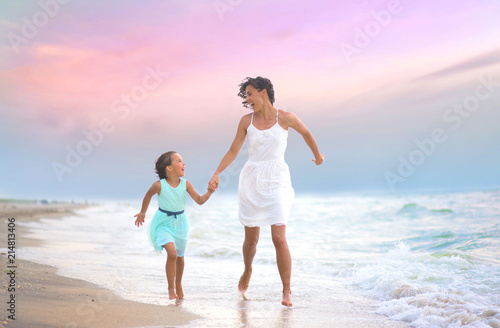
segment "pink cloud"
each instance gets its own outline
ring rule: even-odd
[[[387,85],[400,83],[425,72],[430,72],[444,66],[453,58],[461,59],[476,50],[470,47],[457,53],[456,47],[440,46],[433,33],[438,27],[462,18],[464,9],[436,19],[442,12],[416,8],[413,3],[403,2],[407,11],[394,19],[390,26],[366,48],[352,65],[347,64],[339,49],[339,44],[353,35],[355,27],[369,19],[371,10],[382,8],[385,2],[344,3],[320,2],[314,5],[296,1],[287,3],[243,2],[221,20],[211,5],[188,5],[125,7],[105,17],[93,16],[88,8],[79,13],[82,3],[67,8],[42,35],[23,49],[25,58],[4,72],[8,83],[2,92],[6,103],[13,108],[38,118],[41,124],[58,129],[63,133],[97,122],[104,116],[117,115],[112,111],[113,103],[142,83],[148,67],[159,67],[170,75],[133,110],[129,119],[119,123],[131,129],[136,121],[152,122],[175,129],[171,122],[181,122],[191,116],[195,128],[206,123],[216,127],[224,124],[217,115],[222,109],[231,111],[228,117],[234,120],[243,114],[239,100],[236,96],[238,81],[247,76],[265,75],[272,78],[279,90],[277,103],[288,108],[302,110],[308,114],[324,110],[341,110],[337,106],[350,99]],[[176,16],[150,12],[154,9],[169,12],[175,7],[182,13]],[[428,54],[429,49],[435,50],[435,54]]]

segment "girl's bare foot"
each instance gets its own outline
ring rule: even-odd
[[[247,289],[248,289],[250,278],[252,273],[252,269],[249,270],[245,269],[239,281],[238,286],[239,291],[243,294],[246,293]]]
[[[285,292],[284,290],[283,295],[282,305],[291,307],[292,306],[293,306],[291,299],[291,291]]]
[[[176,298],[180,299],[183,299],[184,296],[182,286],[181,284],[176,284],[176,293],[178,297]]]
[[[168,291],[169,289],[169,298],[170,300],[175,299],[179,298],[178,297],[178,296],[174,290],[173,288],[169,288]]]

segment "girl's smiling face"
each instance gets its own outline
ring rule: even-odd
[[[166,169],[169,175],[173,173],[175,176],[180,177],[184,176],[185,169],[185,165],[183,161],[181,156],[177,153],[176,153],[172,155],[171,161],[171,165],[167,166]]]

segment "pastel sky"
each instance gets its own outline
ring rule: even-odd
[[[296,113],[314,135],[326,162],[317,168],[311,160],[313,156],[298,133],[290,130],[287,157],[296,193],[402,192],[413,190],[450,190],[500,188],[500,4],[497,0],[347,1],[210,0],[116,1],[40,0],[2,3],[0,13],[0,198],[73,199],[140,199],[156,178],[153,169],[156,158],[165,151],[178,150],[186,163],[186,176],[201,193],[233,139],[240,117],[248,112],[237,96],[239,82],[247,76],[264,76],[272,79],[276,94],[275,107]],[[233,165],[224,176],[220,192],[236,192],[239,171],[246,159],[245,147]]]

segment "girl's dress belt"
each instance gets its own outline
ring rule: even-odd
[[[184,210],[176,212],[173,212],[169,211],[159,208],[158,210],[162,212],[167,214],[167,216],[174,216],[176,220],[177,219],[177,215],[179,215],[185,212],[184,211]]]

